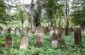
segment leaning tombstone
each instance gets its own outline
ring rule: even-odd
[[[7,48],[11,47],[12,45],[12,41],[11,32],[11,28],[8,28],[7,33],[8,31],[8,33],[5,39],[5,44]]]
[[[15,34],[18,36],[20,36],[21,31],[20,28],[16,27],[18,28],[15,28]]]
[[[79,46],[81,42],[81,30],[80,26],[76,26],[74,29],[74,42],[75,46]]]
[[[20,47],[20,49],[27,49],[28,45],[28,37],[24,36],[21,40]]]
[[[42,27],[37,27],[35,33],[35,47],[41,47],[43,44],[43,32],[44,32]]]

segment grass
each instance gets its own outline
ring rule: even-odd
[[[83,46],[75,47],[74,44],[74,38],[73,33],[70,33],[69,36],[65,36],[63,33],[62,36],[64,38],[65,42],[65,46],[56,48],[52,48],[51,45],[50,35],[48,34],[49,35],[44,35],[44,39],[43,46],[39,48],[35,48],[34,45],[34,35],[32,34],[29,39],[29,44],[28,42],[29,45],[27,49],[19,49],[19,48],[21,37],[19,37],[14,34],[12,34],[13,44],[14,45],[10,48],[6,48],[5,46],[1,46],[1,45],[6,43],[5,42],[6,33],[2,34],[4,35],[0,35],[0,45],[1,43],[0,48],[0,55],[85,55],[85,46],[84,48],[85,44],[85,35],[82,36],[82,44],[81,45]]]

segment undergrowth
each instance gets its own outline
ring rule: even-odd
[[[32,34],[29,39],[29,44],[28,42],[29,45],[27,49],[21,49],[19,48],[20,44],[20,41],[22,37],[17,36],[14,34],[12,34],[12,36],[13,46],[10,48],[6,48],[5,45],[5,41],[6,33],[2,34],[4,35],[0,35],[0,55],[85,55],[85,35],[82,36],[82,41],[81,46],[75,47],[74,44],[74,38],[73,33],[70,33],[69,36],[65,36],[63,33],[62,36],[64,38],[65,42],[65,46],[60,47],[56,48],[52,48],[51,45],[50,35],[48,34],[49,35],[44,35],[44,39],[43,46],[39,48],[35,48],[34,45],[34,35]]]

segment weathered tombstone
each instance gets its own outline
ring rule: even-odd
[[[35,47],[41,47],[43,43],[43,32],[44,32],[42,27],[37,27],[35,33]]]
[[[62,35],[61,37],[62,33],[60,30],[56,29],[53,30],[52,29],[50,33],[52,46],[54,48],[58,47],[58,45],[64,45],[65,43],[63,38]]]
[[[6,47],[8,48],[12,46],[12,37],[9,35],[8,35],[5,40],[6,40]]]
[[[55,33],[58,33],[53,30],[50,31],[51,40],[52,48],[57,48],[58,46],[57,34]]]
[[[59,42],[59,45],[64,45],[65,43],[65,42],[62,36],[62,32],[59,28],[57,31],[57,38]]]
[[[16,27],[18,28],[15,28],[15,34],[19,36],[20,36],[20,32],[21,32],[20,28]]]
[[[81,28],[79,27],[75,27],[74,32],[74,42],[75,46],[76,46],[80,45],[81,41]]]
[[[5,44],[7,48],[11,47],[12,45],[12,41],[11,32],[11,28],[7,28],[9,29],[7,30],[8,34],[5,39]]]
[[[21,40],[20,47],[20,49],[27,49],[28,45],[28,37],[24,36]]]
[[[0,34],[4,33],[3,32],[3,28],[1,26],[0,28]]]

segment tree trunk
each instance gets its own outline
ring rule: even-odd
[[[31,29],[32,27],[31,31],[34,32],[34,0],[31,0]]]
[[[69,24],[67,19],[67,21],[65,29],[65,35],[66,35],[70,34],[68,32],[69,27],[68,29]]]
[[[23,36],[23,24],[24,20],[23,19],[21,20],[22,24],[22,38]]]
[[[66,24],[65,31],[65,35],[66,35],[70,34],[68,33],[69,21],[69,5],[67,0],[66,1],[66,11],[65,9],[66,15]]]

